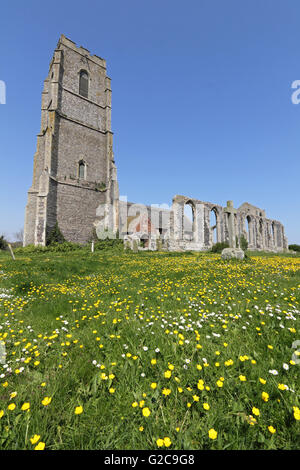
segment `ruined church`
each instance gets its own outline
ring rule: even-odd
[[[217,242],[227,242],[230,237],[230,220],[234,233],[234,245],[238,247],[242,236],[247,240],[249,249],[283,251],[288,247],[283,225],[278,221],[267,218],[264,210],[247,203],[235,209],[231,203],[224,207],[219,205],[184,196],[175,195],[170,208],[144,206],[120,200],[117,177],[117,172],[113,151],[113,133],[111,129],[111,81],[106,72],[106,61],[81,46],[77,47],[74,42],[62,35],[54,52],[44,84],[42,95],[40,132],[37,136],[37,145],[34,161],[32,185],[29,190],[26,208],[23,245],[45,245],[53,229],[57,226],[67,241],[84,244],[90,241],[96,232],[99,236],[109,234],[121,237],[130,248],[134,242],[142,249],[157,249],[158,245],[169,251],[191,250],[202,251],[208,250]],[[191,218],[185,216],[185,206],[191,207]],[[216,221],[211,223],[211,213]]]

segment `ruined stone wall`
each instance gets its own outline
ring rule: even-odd
[[[216,242],[229,242],[228,221],[228,216],[223,207],[219,205],[184,196],[178,195],[173,198],[171,223],[170,234],[171,232],[170,249],[175,251],[180,250],[190,250],[203,251],[211,249],[214,243],[213,236],[214,231],[216,231]],[[236,239],[239,246],[242,234],[247,239],[249,250],[280,251],[285,251],[288,247],[288,242],[285,236],[283,225],[278,221],[266,218],[265,211],[248,203],[244,203],[241,207],[237,209],[234,221]],[[193,217],[193,233],[192,240],[185,239],[184,228],[184,208],[187,204],[192,207]],[[215,214],[216,222],[215,226],[211,226],[210,217],[212,210]]]

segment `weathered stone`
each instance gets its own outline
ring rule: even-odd
[[[106,75],[106,61],[91,54],[84,48],[76,46],[73,42],[62,35],[59,40],[51,62],[48,75],[45,81],[42,96],[42,108],[41,129],[37,139],[37,149],[34,159],[33,183],[28,193],[28,201],[26,209],[23,245],[33,244],[45,245],[48,234],[57,223],[66,240],[81,243],[89,242],[94,227],[101,218],[96,214],[99,205],[104,204],[103,223],[105,227],[116,231],[118,227],[118,186],[112,146],[111,115],[111,93],[110,78]],[[84,94],[80,86],[80,78],[82,70],[88,75],[88,88]]]
[[[221,258],[225,260],[236,259],[243,260],[245,256],[245,254],[243,250],[239,248],[226,248],[224,249],[223,249],[221,254]]]

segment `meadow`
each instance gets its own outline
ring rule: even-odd
[[[221,260],[220,255],[209,253],[124,252],[120,250],[89,252],[80,250],[68,253],[34,253],[18,250],[15,262],[5,253],[0,253],[0,345],[2,349],[2,363],[0,367],[0,449],[54,450],[59,449],[171,449],[299,449],[300,279],[300,256],[253,254],[242,262]]]

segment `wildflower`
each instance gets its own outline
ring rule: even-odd
[[[240,381],[243,381],[241,382],[246,381],[246,377],[244,375],[240,375],[239,377]]]
[[[172,373],[170,372],[172,371],[169,370],[165,371],[164,376],[166,378],[170,378]]]
[[[216,383],[219,388],[222,388],[223,386],[223,381],[219,380],[216,382]]]
[[[213,440],[217,438],[217,433],[218,435],[217,430],[216,432],[213,428],[209,430],[208,435],[209,433],[209,438]]]
[[[294,418],[297,420],[300,420],[300,409],[297,407],[293,407],[294,414]]]
[[[272,426],[269,426],[268,429],[271,434],[272,434],[276,433],[276,429]]]
[[[16,408],[16,405],[14,403],[10,403],[12,404],[8,405],[8,409],[12,411]]]
[[[83,407],[81,406],[77,406],[75,409],[74,413],[77,415],[81,414],[83,411]]]
[[[267,402],[269,398],[269,394],[265,392],[262,392],[262,396],[261,394],[263,401]]]
[[[255,416],[259,416],[260,414],[260,412],[258,408],[254,407],[252,408],[252,412]]]
[[[251,415],[249,415],[247,419],[247,421],[248,421],[250,425],[255,426],[253,425],[257,424],[257,420]]]
[[[144,431],[144,427],[142,426],[140,426],[139,429],[140,432],[143,432]]]
[[[158,439],[157,439],[156,443],[158,447],[160,447],[164,446],[164,440],[160,438]]]
[[[153,384],[152,382],[150,386],[152,389],[156,389],[157,387],[157,383],[153,382]]]
[[[207,403],[203,403],[203,407],[205,410],[209,410],[210,408],[209,404]]]
[[[142,412],[144,417],[149,417],[151,413],[150,409],[148,407],[144,407],[146,408],[143,408]]]
[[[165,446],[165,447],[169,447],[171,445],[171,441],[169,437],[165,437],[163,441]]]
[[[111,394],[115,393],[115,388],[111,387],[110,389],[109,387],[109,393]]]
[[[278,385],[278,389],[280,390],[284,390],[288,389],[287,385],[279,383]]]
[[[21,410],[26,411],[30,409],[30,403],[27,402],[23,404],[21,408]]]
[[[138,406],[138,403],[136,401],[132,403],[132,407],[134,408]]]
[[[45,443],[43,442],[39,442],[39,444],[33,449],[36,450],[44,450],[45,446]]]
[[[51,402],[52,398],[50,397],[46,397],[42,400],[42,404],[45,406],[48,406]]]
[[[4,413],[4,411],[2,410],[0,410],[0,419],[3,417]]]
[[[262,385],[266,384],[266,380],[262,378],[259,378],[260,383],[264,384]]]
[[[30,439],[30,440],[33,445],[37,443],[39,441],[40,437],[40,435],[36,435],[36,434],[31,438]]]

